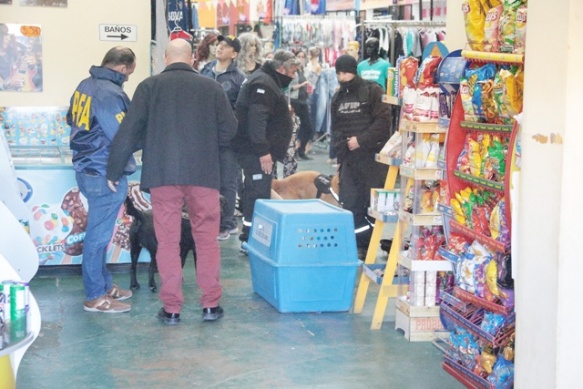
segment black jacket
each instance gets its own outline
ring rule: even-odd
[[[347,138],[356,136],[360,147],[353,152],[357,153],[366,153],[373,154],[380,151],[389,138],[390,116],[389,104],[382,102],[383,89],[377,83],[364,80],[357,75],[352,81],[341,85],[333,97],[331,107],[331,119],[333,146],[340,163],[349,152],[347,145]]]
[[[228,145],[236,131],[236,119],[221,85],[207,77],[200,75],[184,62],[168,65],[162,73],[148,78],[140,83],[136,90],[129,110],[122,122],[112,144],[107,169],[107,179],[114,181],[118,179],[132,152],[143,147],[141,182],[141,189],[147,191],[153,187],[173,185],[191,185],[219,189],[219,145]]]
[[[238,124],[237,134],[232,142],[232,148],[237,154],[250,153],[259,157],[270,154],[273,160],[282,160],[286,153],[292,135],[293,125],[287,99],[282,89],[288,86],[292,79],[277,72],[273,66],[272,62],[268,61],[260,69],[249,76],[242,86],[235,107]]]
[[[223,73],[215,73],[214,68],[218,61],[215,60],[206,64],[201,71],[200,74],[214,79],[221,84],[228,98],[232,108],[234,109],[235,105],[241,86],[245,79],[245,74],[239,69],[234,61],[229,66]]]

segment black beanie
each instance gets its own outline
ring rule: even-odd
[[[357,74],[357,63],[355,58],[349,55],[342,55],[336,60],[335,67],[336,73],[343,72],[348,73]]]

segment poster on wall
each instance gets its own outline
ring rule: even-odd
[[[23,6],[34,6],[55,7],[67,7],[68,3],[68,0],[20,0],[20,5]]]
[[[0,91],[23,92],[39,92],[43,90],[42,60],[42,52],[41,27],[37,25],[7,24],[0,23]]]
[[[69,138],[70,128],[66,122],[66,115],[69,107],[63,106],[61,107],[0,107],[0,126],[4,131],[7,142],[9,146],[69,146]]]

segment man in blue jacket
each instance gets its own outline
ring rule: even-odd
[[[161,280],[160,299],[164,305],[157,314],[167,324],[178,324],[184,300],[182,285],[182,271],[179,245],[181,234],[182,206],[186,203],[196,247],[197,263],[196,273],[197,283],[202,292],[200,300],[203,310],[203,321],[213,321],[223,317],[223,309],[218,305],[223,292],[220,282],[220,248],[217,240],[220,218],[219,193],[220,182],[219,159],[219,147],[229,144],[237,129],[237,123],[233,110],[225,109],[229,103],[221,85],[215,81],[201,75],[192,68],[194,57],[190,43],[181,39],[175,39],[168,44],[165,54],[166,67],[162,73],[148,78],[139,84],[134,95],[132,105],[113,142],[107,169],[107,177],[112,188],[122,175],[124,165],[137,148],[143,148],[141,189],[151,194],[155,233],[158,241],[157,262]]]
[[[114,313],[130,311],[131,305],[119,302],[132,296],[132,291],[121,289],[112,283],[112,277],[106,266],[106,258],[107,248],[111,239],[118,212],[126,196],[127,188],[127,175],[135,172],[135,162],[132,158],[127,160],[123,167],[123,174],[119,179],[119,190],[115,193],[108,188],[106,174],[107,162],[112,141],[126,112],[129,108],[130,100],[121,87],[135,69],[135,55],[131,49],[124,47],[114,47],[107,52],[100,66],[91,66],[90,77],[81,82],[71,98],[66,120],[71,127],[70,144],[73,154],[73,165],[79,190],[87,199],[89,209],[83,248],[82,273],[86,296],[84,307],[85,311]]]
[[[232,36],[221,36],[217,38],[218,43],[215,55],[215,60],[205,65],[200,74],[214,79],[221,84],[225,92],[233,110],[241,87],[245,79],[245,75],[238,67],[234,61],[241,49],[241,45],[238,39]],[[229,238],[231,234],[237,233],[237,222],[234,215],[235,209],[237,190],[237,177],[241,175],[235,156],[230,146],[223,146],[219,149],[221,177],[220,194],[224,196],[226,200],[226,208],[223,216],[221,214],[220,231],[218,237],[219,240],[225,240]]]

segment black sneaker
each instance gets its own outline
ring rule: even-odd
[[[166,312],[164,308],[161,308],[158,313],[158,318],[164,321],[165,324],[172,325],[178,324],[180,321],[180,314],[178,313],[170,313]]]
[[[203,315],[202,317],[203,321],[214,321],[223,317],[224,315],[224,311],[222,307],[218,306],[217,307],[211,308],[203,308]]]

